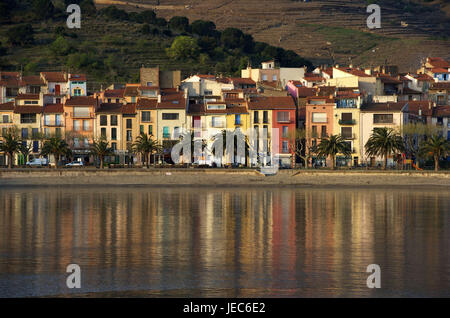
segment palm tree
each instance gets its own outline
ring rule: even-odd
[[[328,136],[321,138],[321,141],[319,145],[317,145],[316,153],[317,153],[319,157],[326,157],[330,156],[332,163],[332,169],[335,170],[335,160],[336,154],[340,153],[347,156],[351,155],[351,150],[348,143],[344,141],[341,135],[330,135],[328,138]]]
[[[132,145],[133,152],[141,154],[143,159],[143,162],[146,163],[147,168],[149,167],[150,159],[150,155],[156,151],[160,151],[161,146],[155,141],[150,137],[153,135],[148,135],[144,133],[141,133],[136,139],[136,140]]]
[[[25,141],[23,141],[20,145],[18,151],[19,149],[20,154],[23,156],[25,164],[28,162],[28,158],[30,154],[32,149],[32,145],[27,145],[29,144]]]
[[[6,132],[2,134],[2,140],[0,143],[0,151],[6,153],[8,157],[8,166],[11,170],[13,166],[14,156],[17,151],[18,151],[21,144],[17,133],[17,130],[13,128],[9,128]]]
[[[53,155],[55,158],[55,169],[58,166],[61,156],[69,156],[71,152],[71,151],[67,142],[57,135],[55,135],[46,140],[42,148],[41,155]]]
[[[432,156],[434,158],[435,164],[435,171],[439,171],[439,160],[441,157],[445,157],[450,151],[450,143],[441,136],[437,135],[433,135],[424,143],[421,149],[421,152],[426,155]]]
[[[382,156],[384,159],[383,168],[385,171],[387,164],[387,157],[392,154],[405,151],[404,143],[402,137],[393,129],[384,127],[380,128],[374,129],[371,136],[368,140],[365,145],[366,152],[370,157]]]
[[[103,137],[98,140],[94,140],[94,141],[91,147],[91,154],[98,157],[100,160],[100,169],[104,169],[104,160],[106,156],[113,155],[114,151],[109,145],[108,141]]]

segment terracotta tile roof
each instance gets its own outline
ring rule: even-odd
[[[42,75],[47,82],[67,82],[64,72],[41,72]]]
[[[15,107],[15,105],[14,101],[11,101],[11,102],[0,104],[0,111],[13,111]]]
[[[330,67],[328,68],[327,68],[323,70],[322,71],[322,72],[327,74],[328,75],[332,78],[333,76],[333,69],[334,68]]]
[[[119,103],[104,103],[100,104],[98,110],[97,108],[96,113],[121,113],[123,104]]]
[[[450,117],[450,105],[445,105],[447,106],[438,106],[433,109],[433,117]]]
[[[248,104],[249,109],[296,109],[294,101],[291,96],[283,97],[274,97],[276,96],[264,97],[260,96],[251,98]]]
[[[422,94],[422,92],[414,90],[408,87],[404,87],[406,88],[403,88],[403,94]]]
[[[217,77],[219,78],[215,78],[216,82],[227,84],[230,83],[229,79],[227,78],[221,78]]]
[[[423,81],[434,82],[434,79],[430,76],[426,74],[411,74],[412,78],[413,77],[419,81]]]
[[[406,102],[399,102],[395,103],[394,102],[390,103],[375,103],[364,105],[361,109],[362,112],[373,112],[377,111],[392,112],[400,112],[403,108],[405,106]]]
[[[108,89],[104,91],[104,94],[105,98],[113,97],[118,98],[123,98],[125,91],[125,89]]]
[[[160,109],[185,109],[186,107],[186,101],[183,96],[183,98],[172,98],[168,100],[164,100],[164,99],[159,103],[157,103],[157,108]]]
[[[64,109],[63,104],[48,104],[44,106],[43,113],[64,113]]]
[[[188,106],[188,110],[187,113],[191,115],[203,115],[205,112],[205,105],[203,104],[191,104]]]
[[[96,106],[97,104],[97,99],[93,97],[83,96],[79,96],[75,97],[72,97],[66,100],[65,105],[66,106]]]
[[[19,114],[26,113],[42,113],[43,107],[41,106],[16,106],[14,110],[14,113],[21,113]]]
[[[45,85],[45,84],[41,77],[36,75],[37,76],[24,76],[23,75],[22,80],[20,83],[21,86],[30,85],[37,85],[41,86]]]
[[[431,85],[430,89],[446,90],[450,90],[450,82],[436,82]]]
[[[160,88],[157,86],[139,86],[138,89],[141,90],[158,90],[158,92]]]
[[[379,73],[378,78],[380,78],[381,82],[385,84],[402,84],[403,82],[389,75],[385,74],[380,74]]]
[[[40,99],[40,95],[38,94],[18,94],[16,98],[14,99],[19,100],[27,100],[31,99],[34,100],[38,100]]]
[[[317,89],[316,88],[300,87],[298,89],[298,94],[299,98],[309,97],[311,96],[315,96],[316,94]]]
[[[403,104],[408,104],[408,109],[410,114],[411,113],[417,115],[419,115],[419,110],[421,110],[422,114],[422,116],[431,116],[433,112],[433,104],[429,101],[406,101],[408,102],[403,102]]]
[[[362,77],[371,77],[371,76],[367,74],[363,71],[358,69],[352,68],[336,68],[339,70],[350,74],[355,76]]]
[[[430,57],[428,59],[427,57],[427,62],[435,67],[440,68],[446,68],[450,67],[450,63],[441,58],[437,57],[436,58]]]
[[[19,87],[20,85],[20,73],[18,72],[0,72],[0,86],[13,87]]]
[[[449,69],[439,68],[434,68],[430,70],[434,73],[450,73],[448,70]]]
[[[123,114],[136,114],[136,104],[134,103],[128,103],[124,105],[123,105],[121,110]]]
[[[136,109],[139,110],[147,110],[156,109],[157,103],[158,103],[157,99],[141,98],[140,97],[136,105]]]
[[[198,77],[204,79],[214,79],[216,78],[215,75],[203,74],[197,74]]]
[[[139,96],[138,87],[136,86],[127,86],[125,89],[124,94],[122,95],[129,97],[137,97]]]
[[[69,79],[69,81],[77,81],[86,82],[87,80],[86,75],[84,74],[70,74]]]
[[[254,81],[250,78],[235,78],[229,77],[231,78],[228,78],[232,83],[236,85],[240,84],[251,85],[256,85],[256,82]]]
[[[221,114],[225,115],[228,114],[244,114],[248,113],[246,107],[232,107],[228,108],[228,107],[225,109],[206,109],[205,113],[208,114]]]
[[[314,76],[306,77],[306,76],[302,79],[308,82],[315,82],[319,81],[321,82],[325,81],[325,78],[324,78],[320,76]]]
[[[307,98],[307,104],[308,104],[310,100],[322,100],[326,103],[324,104],[334,104],[335,102],[334,98],[329,98],[329,96],[312,96]]]

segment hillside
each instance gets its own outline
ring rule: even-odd
[[[265,60],[276,58],[281,66],[298,67],[312,64],[291,51],[256,41],[249,35],[238,29],[217,30],[213,23],[206,21],[189,21],[183,17],[166,20],[151,10],[127,11],[110,6],[97,11],[92,0],[82,0],[82,20],[80,29],[70,29],[65,26],[67,17],[63,0],[0,0],[0,6],[5,3],[12,4],[7,16],[0,20],[0,68],[0,70],[23,70],[25,74],[34,74],[41,70],[62,70],[87,73],[91,90],[116,82],[138,82],[139,69],[142,65],[149,66],[159,65],[163,69],[182,69],[182,77],[195,73],[213,73],[234,76],[240,75],[240,69],[244,68],[250,63],[257,65]]]
[[[102,7],[105,3],[129,4],[122,6],[128,10],[140,10],[144,7],[156,9],[158,14],[167,18],[178,15],[186,16],[191,20],[201,19],[213,21],[219,29],[230,27],[237,27],[250,34],[257,40],[292,50],[316,63],[330,63],[333,59],[339,63],[348,63],[351,57],[353,64],[367,66],[371,64],[383,63],[386,59],[390,63],[398,64],[403,71],[415,70],[424,56],[433,55],[450,58],[450,1],[442,0],[429,1],[385,0],[372,1],[360,0],[328,0],[305,2],[290,0],[147,0],[120,1],[96,0],[98,6]],[[368,3],[378,3],[381,7],[382,28],[370,32],[366,25],[367,14],[366,9]]]

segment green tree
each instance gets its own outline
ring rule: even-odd
[[[59,165],[61,157],[64,156],[70,157],[71,150],[70,150],[69,146],[66,141],[62,139],[60,135],[54,135],[56,136],[51,136],[46,140],[45,140],[40,154],[46,156],[53,155],[55,159],[55,169]]]
[[[420,167],[420,159],[423,158],[421,150],[423,144],[426,138],[430,137],[437,133],[437,126],[429,125],[421,123],[411,123],[405,124],[402,128],[402,134],[405,139],[405,150],[408,155],[415,157],[416,165],[418,167]]]
[[[40,19],[47,19],[53,16],[54,12],[55,12],[55,8],[51,0],[33,0],[33,4],[32,9],[33,7],[33,12],[39,20]]]
[[[194,59],[198,56],[199,51],[199,47],[197,43],[196,39],[188,36],[177,36],[173,42],[170,48],[166,50],[168,56],[173,59],[178,59],[178,60],[191,58]]]
[[[372,134],[366,143],[365,148],[367,155],[372,157],[381,156],[384,158],[383,168],[385,171],[387,164],[387,157],[396,153],[403,152],[405,148],[401,135],[397,133],[394,129],[390,128],[383,127],[374,129]]]
[[[180,16],[175,16],[171,18],[168,23],[170,28],[171,29],[175,31],[180,31],[184,32],[188,31],[189,27],[189,22],[188,18]]]
[[[433,135],[422,145],[421,152],[426,156],[430,156],[434,158],[435,166],[435,171],[439,171],[439,159],[447,156],[450,152],[450,143],[441,136],[437,135]]]
[[[325,137],[321,138],[320,144],[317,145],[316,153],[320,157],[331,157],[332,167],[333,171],[335,168],[335,158],[338,153],[348,156],[352,155],[351,154],[351,150],[348,143],[343,139],[341,135],[332,135]]]
[[[216,37],[216,38],[220,36],[220,33],[216,30],[216,26],[213,22],[209,21],[199,20],[195,20],[191,25],[191,32],[194,34],[201,36],[212,37]]]
[[[57,56],[63,56],[69,54],[72,49],[72,47],[70,43],[62,36],[58,36],[54,42],[50,45],[50,50]]]
[[[15,128],[10,128],[5,131],[7,132],[3,132],[1,137],[0,148],[0,152],[3,152],[7,154],[8,158],[8,167],[11,169],[13,166],[14,157],[15,155],[19,150],[21,143],[18,135],[17,128],[13,127]]]
[[[147,168],[149,167],[150,159],[150,155],[161,150],[161,146],[156,141],[151,138],[153,136],[142,133],[136,138],[136,140],[132,145],[132,151],[136,153],[141,154],[143,163],[146,163]]]
[[[11,27],[7,32],[7,34],[8,42],[15,46],[30,44],[34,42],[34,31],[31,25],[32,24],[24,24],[26,25],[22,25]]]
[[[31,155],[32,145],[25,142],[22,142],[19,147],[19,149],[18,149],[21,155],[23,156],[25,163],[28,162],[29,157],[30,153]]]
[[[113,150],[109,145],[108,141],[104,138],[100,138],[100,139],[94,141],[91,147],[91,154],[99,158],[100,162],[100,169],[104,169],[104,158],[115,153],[114,152]]]

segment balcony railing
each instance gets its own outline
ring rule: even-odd
[[[48,121],[50,122],[44,122],[44,126],[53,127],[64,127],[64,123],[62,122]]]
[[[94,113],[84,114],[75,114],[72,112],[71,111],[70,116],[73,118],[80,118],[93,119],[95,118],[95,114]]]
[[[356,123],[357,122],[353,119],[349,120],[346,120],[340,119],[339,122],[340,125],[355,125]]]

